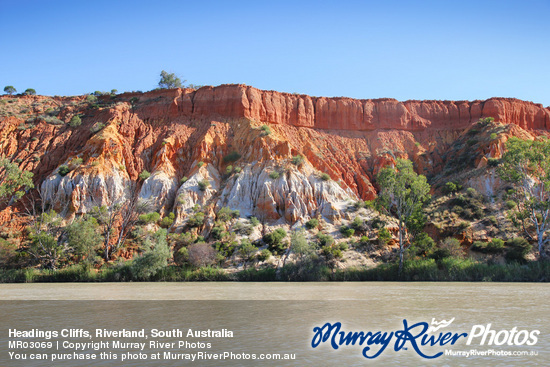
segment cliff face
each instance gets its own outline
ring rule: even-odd
[[[348,98],[337,98],[315,97],[259,90],[252,87],[239,85],[201,88],[197,91],[183,90],[180,96],[175,96],[175,103],[179,105],[178,112],[188,115],[210,116],[215,115],[234,118],[245,117],[263,122],[321,129],[368,131],[379,129],[396,129],[408,131],[419,131],[427,129],[463,129],[483,117],[492,117],[496,120],[518,125],[525,129],[548,129],[550,125],[550,110],[541,105],[510,98],[494,98],[484,101],[410,101],[402,102],[392,99],[359,100]]]
[[[131,183],[138,182],[138,196],[163,214],[176,213],[175,229],[185,223],[197,204],[211,214],[222,205],[241,210],[241,215],[254,215],[264,220],[294,222],[320,216],[334,221],[347,216],[345,209],[351,201],[374,198],[377,193],[372,181],[380,168],[400,157],[412,159],[419,171],[432,177],[440,173],[451,158],[446,151],[459,136],[481,118],[492,117],[503,123],[517,125],[516,134],[527,129],[537,135],[550,127],[550,108],[520,100],[495,98],[484,101],[398,101],[391,99],[366,100],[314,97],[259,90],[242,84],[197,89],[176,89],[100,97],[98,102],[90,102],[83,97],[52,98],[36,96],[2,97],[2,106],[11,108],[0,120],[0,154],[18,162],[21,168],[33,171],[43,199],[57,210],[68,216],[85,213],[97,205],[109,205],[127,200],[132,196]],[[475,153],[486,159],[498,155],[505,138]],[[82,125],[70,127],[67,123],[76,114],[82,115]],[[298,155],[305,157],[303,164],[292,164],[292,158]],[[138,175],[146,169],[152,175],[140,181]],[[67,175],[60,174],[59,168],[64,165],[71,169]],[[200,189],[198,182],[208,180],[208,188]],[[331,180],[321,179],[321,173],[327,173]],[[271,132],[261,129],[266,124]]]

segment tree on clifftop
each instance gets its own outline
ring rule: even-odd
[[[526,141],[513,137],[506,142],[507,151],[503,156],[499,171],[501,178],[514,184],[517,207],[512,209],[513,219],[522,226],[525,234],[532,240],[537,240],[540,259],[545,257],[545,247],[550,241],[548,233],[550,229],[550,140],[546,139],[535,141]]]
[[[16,93],[16,88],[12,86],[7,86],[4,88],[4,92],[10,95],[14,95],[12,94]]]
[[[185,79],[182,84],[182,81],[173,73],[169,73],[163,70],[160,74],[161,78],[158,84],[160,88],[166,89],[177,88],[182,88],[184,83],[187,81]]]
[[[378,176],[377,181],[381,188],[379,195],[379,199],[381,206],[386,213],[398,219],[399,225],[399,274],[401,274],[403,266],[403,260],[405,249],[405,242],[407,234],[407,228],[411,219],[416,217],[423,205],[430,197],[429,193],[430,187],[425,177],[414,172],[411,161],[398,158],[395,168],[390,167],[386,167],[381,170]]]

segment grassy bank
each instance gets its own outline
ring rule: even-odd
[[[299,264],[291,264],[277,272],[274,268],[259,269],[250,269],[233,274],[226,273],[223,269],[207,267],[196,269],[168,266],[147,279],[136,279],[127,266],[116,266],[99,271],[78,265],[58,270],[20,269],[0,270],[0,283],[57,282],[117,282],[140,281],[482,281],[505,282],[550,282],[550,262],[531,262],[524,264],[515,263],[499,264],[489,264],[466,259],[447,258],[439,261],[431,259],[406,261],[402,273],[399,277],[397,264],[383,264],[373,268],[354,268],[332,271],[325,266],[319,266],[302,271]]]

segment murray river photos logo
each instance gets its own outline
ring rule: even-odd
[[[494,330],[491,324],[473,326],[469,333],[463,332],[453,332],[442,330],[453,324],[454,318],[449,321],[445,320],[437,321],[433,318],[431,324],[424,322],[410,323],[404,318],[403,323],[403,329],[392,331],[344,331],[340,322],[331,323],[327,322],[322,327],[317,326],[313,328],[313,337],[311,341],[312,348],[316,348],[325,342],[336,350],[345,346],[362,346],[362,354],[365,358],[372,359],[381,355],[390,345],[395,352],[411,349],[423,358],[432,359],[442,356],[444,352],[434,348],[453,345],[460,341],[465,340],[467,345],[477,345],[500,346],[504,345],[515,346],[527,345],[531,346],[536,344],[538,340],[539,330],[518,330],[517,326],[509,330]]]

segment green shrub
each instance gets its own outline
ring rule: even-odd
[[[69,126],[73,127],[77,127],[81,125],[82,123],[81,119],[78,115],[74,115],[69,122]]]
[[[233,171],[233,167],[234,166],[230,165],[226,167],[225,173],[226,175],[230,175]]]
[[[526,262],[526,257],[530,252],[533,246],[524,238],[520,237],[516,237],[506,242],[506,246],[507,248],[505,258],[509,261],[513,261],[522,263]]]
[[[147,170],[143,170],[139,175],[139,179],[144,180],[148,179],[149,178],[151,174]]]
[[[272,171],[269,175],[270,178],[273,179],[278,179],[280,176],[279,172],[275,171]]]
[[[187,182],[188,178],[189,177],[185,176],[180,180],[180,184],[185,184],[183,183]]]
[[[32,88],[29,88],[25,90],[24,94],[27,95],[36,95],[36,90]]]
[[[488,165],[491,167],[497,167],[500,163],[500,159],[496,158],[489,158],[488,161]]]
[[[239,211],[238,210],[234,211],[232,210],[228,207],[223,207],[218,211],[216,216],[218,220],[222,222],[226,222],[235,217],[235,212],[237,212],[237,218],[239,213]]]
[[[243,170],[242,169],[241,167],[234,167],[234,172],[238,174],[239,173]]]
[[[476,190],[474,188],[470,187],[466,189],[466,193],[469,197],[474,198],[478,196],[478,194]]]
[[[167,262],[170,255],[170,250],[167,243],[167,231],[164,229],[160,229],[155,233],[147,244],[147,250],[139,257],[133,260],[131,267],[131,272],[135,279],[146,280],[155,275],[159,271],[167,266]]]
[[[378,217],[376,217],[372,220],[371,226],[375,229],[380,229],[384,228],[387,223]]]
[[[423,258],[428,257],[433,254],[436,248],[435,242],[427,233],[423,232],[416,236],[416,237],[411,245],[408,250],[409,254],[413,257],[418,257]]]
[[[230,162],[234,162],[241,158],[241,155],[235,151],[232,152],[226,155],[223,159],[223,160],[225,163]]]
[[[253,215],[250,219],[250,224],[251,222],[252,227],[255,227],[260,224],[259,220],[254,216]]]
[[[321,180],[325,181],[329,181],[331,179],[329,175],[326,173],[322,173],[320,177],[321,179]]]
[[[201,161],[197,163],[197,167],[200,168],[204,165],[204,162]]]
[[[91,103],[96,103],[97,101],[97,97],[94,95],[91,94],[86,96],[86,102]]]
[[[272,232],[263,236],[263,240],[268,246],[269,250],[275,254],[279,254],[283,252],[287,248],[287,244],[283,243],[283,239],[287,236],[286,230],[279,228]]]
[[[272,255],[272,253],[267,249],[262,249],[257,256],[259,261],[265,261],[269,259]]]
[[[306,225],[305,223],[306,228],[311,229],[317,228],[319,225],[319,221],[315,218],[313,218],[308,221],[307,220]]]
[[[149,224],[156,223],[160,218],[160,214],[156,212],[152,212],[148,213],[139,215],[138,219],[141,223],[145,224]]]
[[[496,254],[504,252],[504,241],[497,238],[493,238],[490,242],[476,241],[473,244],[471,248],[474,252],[475,251],[488,254]]]
[[[379,246],[384,246],[388,244],[388,243],[392,238],[392,236],[390,232],[387,228],[383,228],[379,230],[378,235],[378,240]]]
[[[262,135],[266,136],[271,134],[271,130],[269,126],[267,125],[262,125],[260,129],[262,130]]]
[[[196,212],[190,217],[187,223],[189,227],[199,227],[203,225],[204,223],[205,218],[205,214],[202,212]]]
[[[161,220],[160,225],[163,228],[167,228],[171,227],[173,223],[175,218],[175,214],[172,212],[170,212],[168,216],[166,216]]]
[[[304,163],[304,157],[300,155],[296,155],[298,156],[293,156],[291,161],[293,165],[300,166]]]
[[[318,242],[320,247],[327,246],[331,246],[334,242],[334,238],[331,236],[327,234],[324,234],[320,232],[316,234],[318,235],[317,236]]]
[[[497,139],[498,135],[496,133],[492,133],[490,136],[490,139],[493,140]]]
[[[444,187],[444,190],[442,190],[446,193],[454,193],[458,191],[458,187],[456,183],[452,182],[447,182]]]
[[[71,165],[72,166],[77,167],[81,165],[82,165],[83,161],[83,159],[81,158],[75,158],[73,159],[72,159],[70,163]]]
[[[198,184],[199,190],[204,191],[210,186],[209,180],[204,179],[198,182]]]
[[[510,210],[513,209],[517,207],[517,203],[515,201],[511,200],[507,200],[505,203],[506,208]]]
[[[70,171],[69,167],[67,165],[63,165],[59,167],[58,172],[61,177],[66,176]]]
[[[496,120],[492,117],[485,117],[487,118],[482,118],[478,121],[478,125],[479,124],[483,126],[489,125],[491,123],[495,121]]]
[[[341,226],[339,230],[342,235],[347,238],[348,238],[354,235],[355,231],[353,228],[349,228],[348,226]]]

